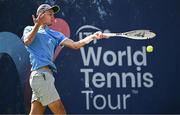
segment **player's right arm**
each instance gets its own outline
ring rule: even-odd
[[[74,41],[71,39],[67,39],[62,42],[62,45],[73,49],[79,49],[87,44],[88,44],[95,39],[100,39],[107,38],[107,36],[105,36],[102,34],[103,33],[99,31],[94,33],[93,34],[86,37],[85,38],[78,41]]]
[[[32,30],[24,35],[23,41],[25,45],[30,45],[33,41],[35,38],[35,36],[39,28],[42,24],[42,19],[44,15],[44,13],[40,13],[36,19],[34,15],[32,15],[32,17],[34,22],[34,26],[33,26]]]

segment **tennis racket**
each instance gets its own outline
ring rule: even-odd
[[[155,33],[150,31],[151,30],[132,30],[134,31],[130,31],[121,33],[104,33],[102,34],[108,37],[108,38],[111,37],[121,37],[133,39],[140,40],[151,39],[155,37],[157,35]]]

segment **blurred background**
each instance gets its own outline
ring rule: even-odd
[[[51,28],[62,32],[68,37],[76,41],[96,31],[109,32],[124,32],[139,29],[147,29],[151,30],[157,34],[155,39],[139,41],[115,37],[111,39],[107,39],[94,41],[79,50],[73,50],[65,47],[63,48],[59,47],[55,54],[54,61],[59,71],[54,74],[56,80],[55,84],[68,114],[157,114],[179,114],[180,112],[180,50],[180,21],[180,0],[116,0],[0,0],[0,12],[1,16],[0,21],[0,105],[0,113],[17,114],[28,114],[30,109],[31,91],[29,84],[30,64],[28,54],[21,40],[22,34],[25,27],[29,25],[33,25],[32,16],[40,4],[45,3],[52,5],[60,5],[60,12],[56,15],[56,19]],[[146,52],[146,47],[151,44],[155,50],[151,53]],[[51,113],[48,108],[45,113]]]

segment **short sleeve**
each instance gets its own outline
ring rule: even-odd
[[[58,31],[59,35],[57,43],[59,45],[61,45],[63,41],[67,39],[67,38],[63,33],[59,32]]]
[[[67,38],[63,33],[50,29],[45,30],[54,38],[56,39],[56,45],[61,45],[63,41],[65,41]]]
[[[33,27],[31,26],[26,26],[24,29],[22,38],[20,39],[24,39],[24,35],[25,36],[30,32],[31,32]]]

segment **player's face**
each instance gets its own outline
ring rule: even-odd
[[[52,9],[45,11],[45,14],[44,19],[45,23],[49,26],[51,26],[54,20],[54,13]]]

